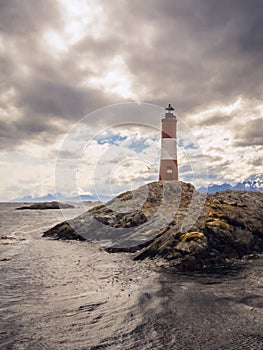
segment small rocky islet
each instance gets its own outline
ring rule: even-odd
[[[105,204],[94,207],[88,211],[72,220],[65,221],[43,233],[43,237],[50,237],[56,239],[69,239],[95,241],[107,241],[112,243],[105,249],[109,252],[125,251],[134,253],[134,259],[141,260],[148,258],[166,261],[178,270],[183,271],[199,269],[206,267],[225,265],[238,260],[245,256],[258,257],[263,251],[263,193],[227,190],[213,194],[202,194],[196,191],[192,184],[179,181],[161,181],[149,183],[133,191],[125,192]]]
[[[67,209],[74,208],[74,206],[66,203],[62,203],[57,201],[53,201],[51,202],[41,202],[35,203],[31,205],[28,205],[16,208],[16,210],[43,210],[52,209],[50,210],[59,209]]]

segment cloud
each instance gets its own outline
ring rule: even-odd
[[[144,45],[140,39],[134,35],[131,41],[131,49],[127,52],[129,69],[136,75],[135,85],[139,88],[143,86],[148,92],[148,98],[157,98],[162,105],[170,97],[177,102],[178,111],[183,113],[207,104],[230,101],[238,95],[251,96],[262,95],[262,50],[255,52],[254,45],[244,47],[244,42],[252,42],[258,34],[252,29],[256,21],[260,22],[260,11],[263,7],[262,2],[258,1],[253,2],[253,6],[236,1],[223,1],[219,3],[214,1],[163,1],[153,0],[146,3],[135,1],[129,3],[130,9],[127,21],[127,31],[130,31],[131,22],[138,17],[139,31],[141,27],[150,28],[153,35],[149,46]],[[115,15],[120,17],[123,8],[119,8]]]
[[[64,132],[65,119],[70,129],[72,121],[77,121],[85,114],[103,106],[116,102],[117,98],[94,87],[82,85],[85,77],[89,75],[91,68],[87,67],[84,71],[80,66],[81,61],[75,58],[80,52],[75,55],[74,50],[70,51],[71,46],[66,37],[63,39],[63,31],[65,27],[63,9],[59,3],[51,1],[36,1],[27,0],[22,3],[18,1],[0,1],[0,20],[1,24],[0,39],[0,66],[1,70],[0,97],[0,103],[5,111],[11,106],[16,110],[15,117],[10,112],[7,116],[1,111],[2,130],[7,132],[0,141],[0,148],[13,148],[19,145],[29,138],[38,138],[39,133],[45,130],[48,135],[53,135],[53,141]],[[57,56],[56,41],[53,48],[45,35],[51,31],[61,35],[67,49],[61,56]],[[13,93],[13,97],[9,104],[4,103],[4,94],[11,89]],[[10,119],[17,119],[13,124]],[[56,121],[60,122],[61,126]]]
[[[61,18],[59,9],[56,2],[51,0],[38,0],[37,2],[33,0],[27,0],[22,3],[18,0],[8,0],[10,1],[0,0],[0,30],[10,37],[12,36],[19,37],[23,37],[27,36],[31,34],[35,35],[49,26],[53,26],[57,27],[61,22]]]
[[[84,1],[18,0],[0,1],[0,151],[4,152],[27,150],[31,147],[37,149],[49,146],[48,154],[55,157],[62,137],[85,115],[105,106],[130,100],[165,106],[169,101],[175,105],[177,116],[188,124],[195,139],[208,159],[210,176],[221,180],[245,176],[245,172],[261,172],[262,164],[256,155],[262,144],[261,131],[263,79],[263,39],[263,4],[261,0],[245,1],[187,0],[150,0],[143,2],[138,0],[106,2],[101,0]],[[88,138],[111,125],[125,122],[120,135],[126,137],[133,134],[132,128],[127,121],[149,125],[153,128],[160,128],[160,112],[156,107],[141,109],[136,107],[126,108],[120,104],[119,110],[110,108],[88,118],[82,136]],[[143,142],[141,136],[151,139],[153,131],[142,125],[137,142]],[[236,170],[243,153],[244,168]],[[122,141],[128,148],[132,145],[129,138]],[[250,155],[244,156],[246,147],[251,147]],[[148,150],[155,152],[155,144],[151,144]],[[65,149],[68,158],[71,150]]]
[[[260,119],[255,119],[250,121],[240,129],[237,132],[235,136],[236,140],[234,145],[241,146],[263,146],[263,132],[262,134],[263,126],[263,118],[258,118]]]
[[[22,120],[57,119],[65,119],[75,121],[83,115],[108,104],[125,100],[120,91],[125,89],[123,81],[127,81],[128,96],[162,105],[166,104],[168,100],[175,101],[178,114],[187,114],[191,111],[203,109],[207,104],[219,103],[233,100],[238,95],[261,97],[262,83],[260,72],[262,68],[262,52],[260,48],[260,10],[262,2],[253,0],[253,6],[236,1],[229,2],[201,1],[163,1],[151,0],[145,4],[137,0],[127,3],[120,1],[107,4],[97,1],[92,1],[92,6],[87,8],[80,2],[70,6],[67,2],[34,1],[28,0],[23,3],[13,0],[1,2],[2,30],[2,40],[7,50],[2,50],[3,88],[13,87],[15,91],[14,103],[22,114]],[[82,29],[79,40],[72,40],[68,28],[72,23]],[[115,77],[108,78],[113,68],[112,62],[117,62]],[[86,22],[79,16],[82,8],[86,18]],[[223,121],[219,118],[209,121],[215,123]],[[121,64],[125,65],[125,72],[121,69]],[[58,51],[61,45],[65,50]],[[93,13],[93,19],[87,15]]]

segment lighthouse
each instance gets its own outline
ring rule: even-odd
[[[159,180],[165,181],[178,180],[178,174],[177,151],[177,141],[176,139],[177,119],[173,112],[174,108],[169,104],[165,109],[165,115],[162,119],[161,147],[161,156],[160,163]]]

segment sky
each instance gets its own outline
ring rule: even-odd
[[[171,102],[178,118],[178,154],[180,180],[193,182],[197,187],[211,183],[238,182],[254,174],[263,173],[263,101],[263,0],[155,0],[141,1],[115,0],[111,1],[93,0],[0,0],[0,200],[10,200],[28,195],[37,196],[59,192],[68,195],[99,192],[106,194],[113,194],[158,179],[158,172],[160,149],[160,122],[164,107]]]

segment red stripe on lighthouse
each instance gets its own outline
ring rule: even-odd
[[[176,132],[177,130],[176,125],[177,123],[176,118],[163,118],[162,121],[162,138],[176,138]]]

